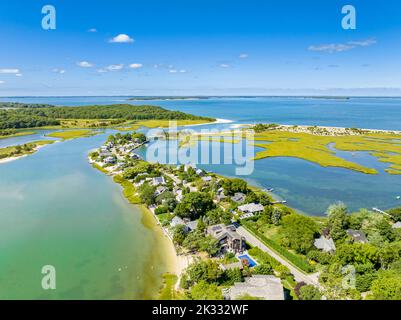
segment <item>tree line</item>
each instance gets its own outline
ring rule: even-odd
[[[127,121],[136,120],[196,120],[200,119],[205,120],[213,120],[213,119],[193,115],[177,111],[171,111],[160,107],[145,105],[136,106],[127,104],[109,105],[100,105],[73,107],[63,107],[47,106],[32,104],[21,104],[11,103],[5,104],[9,107],[4,107],[4,102],[0,108],[0,129],[3,129],[39,127],[51,125],[60,125],[60,120],[65,119],[122,119]]]

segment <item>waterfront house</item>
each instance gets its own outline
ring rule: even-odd
[[[232,300],[238,299],[246,295],[259,298],[265,300],[283,300],[285,299],[283,286],[280,279],[272,275],[254,275],[254,276],[246,278],[244,282],[237,282],[229,289],[225,295],[225,299]]]
[[[208,182],[212,182],[213,178],[210,176],[205,176],[207,177],[202,177],[202,181],[205,182],[210,183]]]
[[[249,213],[253,215],[254,214],[256,214],[262,212],[264,209],[263,205],[260,204],[250,203],[238,207],[238,210],[243,213]]]
[[[401,222],[397,222],[393,224],[392,227],[394,229],[400,229],[401,227]]]
[[[348,236],[350,236],[353,240],[355,242],[364,243],[368,243],[368,240],[365,235],[363,231],[357,230],[348,229],[347,232],[346,230]]]
[[[238,203],[240,202],[244,202],[246,198],[246,195],[240,192],[238,192],[234,194],[235,195],[231,197],[231,200]]]
[[[201,169],[196,169],[196,174],[201,177],[203,177],[205,174],[205,172]]]
[[[235,226],[231,225],[218,224],[218,225],[209,226],[207,229],[207,234],[218,240],[221,247],[221,252],[232,252],[237,253],[245,251],[245,238],[239,235],[236,231]]]
[[[156,177],[152,179],[152,183],[150,183],[154,186],[165,185],[165,181],[164,177],[160,176],[162,177]]]
[[[108,157],[107,157],[102,161],[106,164],[114,164],[116,163],[116,159],[114,157],[110,156]]]
[[[185,225],[185,223],[183,219],[178,216],[174,216],[170,223],[170,226],[174,228],[175,227],[179,225]]]
[[[316,239],[315,238],[314,245],[315,247],[325,252],[331,253],[335,251],[336,249],[335,243],[334,242],[332,238],[328,238],[322,235],[320,238]]]

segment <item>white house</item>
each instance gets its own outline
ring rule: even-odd
[[[249,213],[254,214],[262,212],[264,209],[263,205],[259,204],[251,203],[243,205],[242,205],[238,207],[238,210],[243,213]]]
[[[322,235],[320,238],[316,239],[315,239],[314,243],[315,247],[325,252],[333,252],[337,249],[336,248],[335,244],[332,238],[327,238]]]

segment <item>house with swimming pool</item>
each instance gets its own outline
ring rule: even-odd
[[[208,235],[209,235],[216,239],[219,243],[221,247],[221,253],[227,252],[240,253],[246,250],[245,238],[239,235],[236,231],[235,226],[231,225],[218,224],[218,225],[209,226],[206,231]]]

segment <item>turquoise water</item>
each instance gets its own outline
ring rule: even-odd
[[[167,269],[165,244],[160,239],[152,224],[145,223],[143,214],[123,198],[120,187],[109,177],[92,168],[88,163],[87,156],[88,151],[102,144],[107,137],[103,135],[57,143],[47,146],[31,156],[12,162],[0,165],[0,299],[138,299],[149,298],[155,294],[161,284],[161,276]],[[41,287],[41,268],[45,265],[53,265],[56,269],[57,290],[45,292]],[[27,137],[10,138],[11,141],[25,141]]]

